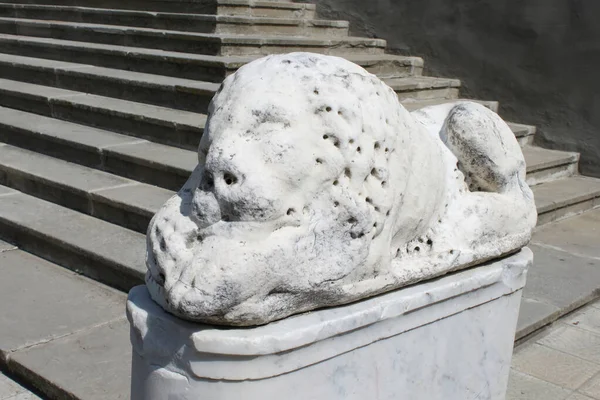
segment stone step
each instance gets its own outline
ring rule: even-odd
[[[136,231],[145,234],[149,221],[165,202],[172,196],[174,192],[154,186],[141,183],[108,173],[9,145],[0,143],[0,184],[31,195]]]
[[[238,0],[207,0],[203,1],[189,0],[129,0],[125,1],[117,0],[44,0],[43,3],[47,5],[80,6],[102,8],[124,9],[178,13],[194,13],[224,15],[237,15],[278,18],[298,18],[307,19],[314,18],[316,9],[314,4],[273,1]],[[26,4],[38,4],[40,0],[10,0],[5,3]]]
[[[512,122],[508,122],[508,124],[514,133],[522,147],[528,145],[532,145],[537,129],[535,126],[528,125],[517,123]]]
[[[0,301],[4,306],[0,308],[0,368],[43,397],[21,394],[12,397],[7,393],[5,381],[0,378],[0,398],[16,400],[51,399],[71,399],[92,400],[129,398],[131,359],[131,348],[125,309],[126,295],[122,293],[16,248],[8,243],[0,241],[0,263],[2,274],[0,281]]]
[[[145,250],[145,235],[101,220],[56,204],[5,187],[0,185],[0,239],[7,241],[26,251],[118,289],[125,291],[142,282],[146,270],[144,262]]]
[[[121,70],[66,62],[5,54],[0,53],[0,75],[4,78],[95,94],[189,111],[204,111],[208,109],[208,104],[218,89],[219,85],[214,83]]]
[[[532,334],[561,317],[598,298],[600,294],[600,246],[598,246],[600,234],[600,208],[585,213],[541,226],[536,229],[529,246],[534,251],[534,262],[527,274],[527,283],[524,289],[517,328],[516,339],[522,339]],[[534,397],[529,399],[547,399],[547,397]]]
[[[219,87],[217,83],[198,81],[81,64],[0,53],[0,73],[3,78],[95,94],[190,111],[206,112],[209,103]],[[460,82],[452,79],[419,76],[384,80],[394,84],[392,88],[396,88],[399,98],[407,101],[424,98],[453,98],[457,96]]]
[[[523,151],[527,165],[527,183],[531,186],[571,176],[577,173],[578,169],[579,154],[577,153],[545,149],[539,147],[529,146],[524,146]]]
[[[103,130],[8,108],[0,107],[0,141],[15,146],[51,156],[67,161],[161,187],[171,190],[179,190],[197,164],[196,152],[150,142]]]
[[[122,176],[174,190],[178,190],[196,165],[195,147],[189,151],[133,138],[115,133],[12,109],[0,107],[0,141],[87,166],[104,170]],[[537,148],[527,147],[524,152],[533,174],[544,169],[545,165],[537,166]]]
[[[579,214],[596,207],[600,207],[600,179],[581,176],[570,177],[540,184],[532,187],[538,211],[538,226],[567,217]]]
[[[60,118],[101,127],[115,131],[133,135],[184,148],[196,148],[200,137],[195,135],[205,123],[205,116],[198,113],[207,111],[209,102],[218,89],[218,85],[214,83],[190,80],[66,62],[0,54],[0,74],[5,77],[15,79],[26,83],[1,79],[4,84],[0,89],[0,93],[6,93],[6,98],[0,100],[0,105],[54,116],[55,108],[79,109],[74,120],[71,112],[62,112]],[[121,102],[117,109],[120,114],[126,114],[128,109],[142,110],[142,114],[153,118],[153,111],[189,121],[197,121],[194,130],[187,127],[181,135],[166,135],[162,132],[140,131],[140,126],[134,126],[129,129],[115,128],[103,124],[122,125],[122,119],[106,121],[98,117],[81,119],[82,108],[80,103],[84,102],[89,115],[89,108],[100,104],[104,105],[112,100]],[[403,79],[404,85],[395,85],[399,98],[423,98],[439,96],[458,96],[457,82],[451,79],[428,77],[395,78],[396,83]],[[149,103],[162,108],[144,109]],[[177,112],[196,111],[178,115]],[[172,141],[177,136],[180,140]],[[185,133],[190,137],[182,137]],[[412,80],[418,81],[411,85]]]
[[[412,100],[424,100],[457,99],[459,94],[460,80],[455,79],[421,76],[411,77],[384,79],[384,82],[398,93],[399,100],[403,101]]]
[[[474,102],[480,104],[493,111],[498,112],[499,103],[496,101],[476,100],[472,99],[463,99],[459,98],[455,99],[434,99],[426,100],[410,99],[411,98],[400,101],[407,110],[412,111],[418,110],[425,107],[440,105],[459,102]]]
[[[335,55],[346,54],[383,54],[386,46],[386,40],[354,37],[336,38],[331,39],[294,36],[270,36],[246,35],[242,36],[219,34],[211,34],[109,25],[11,18],[0,18],[0,32],[7,34],[60,39],[107,44],[152,48],[173,51],[213,55],[267,55],[275,53],[285,53],[295,51],[303,51]]]
[[[205,115],[180,110],[83,93],[57,88],[13,81],[0,78],[0,106],[8,107],[34,113],[108,130],[161,143],[189,149],[196,149],[200,139],[206,119]]]
[[[0,34],[0,52],[9,54],[73,62],[126,70],[220,83],[227,76],[245,64],[261,56],[216,56],[166,51],[162,50],[55,39],[3,34]],[[420,75],[423,68],[423,60],[418,57],[408,57],[383,54],[377,55],[342,55],[341,56],[362,66],[372,73],[384,78]]]
[[[277,18],[199,14],[191,14],[156,12],[64,6],[29,4],[0,3],[0,17],[63,21],[98,24],[115,25],[205,33],[278,35],[343,37],[348,35],[349,22],[345,21],[337,21],[293,18]]]

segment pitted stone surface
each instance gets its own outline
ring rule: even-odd
[[[147,284],[154,300],[170,312],[187,319],[209,323],[241,326],[261,324],[311,309],[351,302],[488,260],[517,250],[528,242],[537,218],[532,194],[525,182],[525,161],[512,131],[495,113],[475,103],[444,104],[409,113],[399,103],[394,91],[361,67],[339,58],[305,53],[270,56],[248,64],[226,79],[214,98],[199,149],[199,164],[179,193],[168,201],[154,218],[148,229]]]

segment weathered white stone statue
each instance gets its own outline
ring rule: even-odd
[[[349,303],[516,252],[528,242],[537,217],[533,197],[525,181],[525,163],[519,146],[509,127],[494,113],[473,102],[431,107],[410,114],[400,104],[393,90],[358,66],[340,58],[304,53],[269,56],[248,64],[226,79],[210,106],[209,116],[198,152],[199,164],[185,185],[154,218],[148,230],[147,285],[153,299],[169,312],[187,320],[220,325],[249,326],[264,324],[305,311]]]

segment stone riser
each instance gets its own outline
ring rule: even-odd
[[[289,20],[259,17],[233,16],[221,16],[165,13],[161,14],[153,14],[119,10],[70,8],[66,7],[60,8],[45,7],[41,8],[17,8],[0,3],[0,17],[44,20],[67,21],[85,23],[115,25],[203,33],[212,33],[253,35],[324,36],[331,38],[348,36],[348,24],[343,21],[316,21],[296,18]]]
[[[47,41],[36,38],[6,35],[0,38],[0,52],[9,54],[94,65],[118,69],[124,69],[132,71],[219,83],[239,67],[258,56],[237,59],[208,56],[197,56],[179,53],[166,53],[159,50],[93,44],[81,42],[53,40]],[[397,77],[420,76],[423,69],[419,59],[405,59],[391,60],[385,57],[374,56],[369,59],[356,59],[357,63],[372,73],[384,78]]]
[[[409,99],[420,100],[429,100],[452,99],[459,99],[459,89],[455,88],[433,88],[435,89],[423,90],[410,91],[402,92],[398,92],[398,97],[400,101],[405,101]]]
[[[568,161],[563,164],[561,164],[547,168],[540,169],[531,171],[528,170],[527,177],[527,183],[531,186],[537,185],[548,182],[575,175],[578,170],[578,162],[574,161],[568,162]]]
[[[259,17],[280,18],[314,19],[316,17],[316,13],[315,9],[308,8],[300,9],[290,9],[278,8],[263,6],[256,6],[252,7],[228,5],[219,5],[216,10],[216,15],[243,16]]]
[[[574,216],[596,208],[600,207],[600,197],[596,197],[591,199],[581,202],[573,204],[550,211],[538,214],[538,218],[537,225],[539,226],[562,219]]]
[[[260,17],[313,19],[315,15],[316,7],[312,4],[270,2],[264,1],[204,1],[200,2],[194,1],[150,0],[87,0],[83,1],[75,0],[44,0],[42,4],[69,6],[77,6],[131,10],[138,10],[164,12],[206,14],[251,16]],[[7,3],[28,4],[40,4],[38,0],[11,0]]]
[[[8,107],[73,122],[121,133],[140,138],[188,149],[196,149],[203,131],[204,123],[199,113],[197,123],[193,125],[183,125],[175,121],[155,119],[139,116],[136,109],[124,109],[120,111],[103,104],[108,98],[98,99],[97,105],[88,101],[97,99],[89,96],[78,97],[76,92],[70,97],[66,93],[63,98],[58,97],[64,92],[58,91],[58,96],[46,95],[42,93],[36,93],[37,89],[42,87],[31,85],[26,87],[23,83],[18,90],[0,86],[0,106]],[[148,112],[152,112],[151,107]]]
[[[160,84],[152,82],[127,82],[117,76],[110,76],[85,74],[83,69],[72,70],[49,67],[39,67],[14,64],[0,61],[0,74],[3,78],[77,91],[84,93],[92,93],[117,98],[196,112],[206,112],[209,103],[214,95],[214,92],[199,93],[195,92],[193,87],[187,88],[181,88],[176,85]]]
[[[14,170],[7,170],[0,164],[0,184],[44,200],[49,201],[79,212],[90,215],[100,219],[144,234],[153,214],[142,210],[124,210],[122,204],[116,204],[96,195],[92,192],[73,191],[48,182],[41,181]]]
[[[226,76],[235,71],[224,64],[212,60],[210,56],[203,59],[186,58],[185,54],[177,53],[172,57],[159,54],[160,50],[146,49],[138,49],[142,52],[136,52],[137,48],[132,48],[121,46],[105,46],[102,50],[87,43],[81,42],[64,42],[59,40],[48,43],[34,41],[38,38],[27,38],[20,36],[15,36],[9,39],[0,36],[0,52],[10,54],[94,65],[118,69],[125,69],[145,73],[158,74],[182,78],[214,82],[221,82]]]
[[[46,21],[2,19],[0,23],[0,32],[8,34],[59,39],[124,46],[140,47],[187,53],[230,56],[263,55],[296,51],[304,51],[335,55],[372,54],[383,54],[385,50],[385,41],[370,39],[342,38],[322,40],[315,38],[287,37],[278,37],[262,38],[246,36],[230,38],[223,38],[209,34],[197,34],[172,31],[148,30],[141,28],[127,28],[105,25],[79,25],[75,23],[58,23]]]
[[[175,192],[144,184],[94,169],[64,161],[9,145],[0,144],[0,184],[28,194],[95,217],[114,224],[145,234],[149,221],[159,209]],[[131,198],[137,195],[144,196],[139,204],[132,203]]]

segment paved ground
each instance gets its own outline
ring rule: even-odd
[[[507,400],[600,400],[600,300],[558,321],[548,329],[515,349]]]
[[[37,396],[22,386],[5,375],[0,371],[0,400],[41,400],[41,398]]]
[[[580,215],[545,225],[537,229],[529,246],[534,251],[534,264],[529,271],[521,305],[517,334],[518,340],[560,317],[586,304],[597,297],[600,286],[600,208]]]

